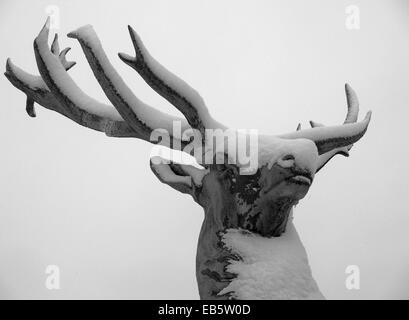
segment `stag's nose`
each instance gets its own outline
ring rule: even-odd
[[[301,139],[297,139],[295,140],[290,140],[285,141],[284,146],[277,154],[274,160],[277,165],[285,169],[304,171],[314,174],[316,170],[316,165],[318,156],[317,149],[315,145],[311,140]]]

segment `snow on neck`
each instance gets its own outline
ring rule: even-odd
[[[324,299],[323,295],[321,294],[315,281],[312,277],[311,271],[305,249],[301,242],[292,222],[288,222],[287,230],[281,237],[266,238],[242,229],[228,229],[224,235],[222,240],[227,248],[242,258],[240,261],[231,260],[226,270],[236,275],[229,285],[220,292],[219,295],[230,293],[235,299]]]

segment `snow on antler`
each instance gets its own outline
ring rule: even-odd
[[[302,138],[314,141],[318,149],[320,155],[337,148],[347,146],[356,142],[364,135],[366,131],[371,118],[371,113],[370,110],[361,122],[343,124],[345,125],[326,127],[317,127],[309,129],[305,129],[286,134],[279,135],[280,138],[287,139],[298,139]]]
[[[114,107],[99,102],[89,96],[80,89],[67,72],[75,63],[66,61],[67,48],[60,52],[57,35],[50,49],[48,43],[49,19],[34,42],[34,50],[41,77],[32,76],[15,66],[8,59],[6,75],[13,84],[27,95],[27,111],[31,116],[35,116],[33,105],[35,101],[47,108],[58,112],[84,126],[104,132],[109,136],[124,137],[134,137],[155,143],[151,138],[151,133],[157,129],[162,129],[169,133],[172,142],[178,141],[177,146],[185,146],[188,142],[179,141],[180,137],[172,137],[174,120],[182,123],[181,131],[192,128],[201,131],[200,141],[206,146],[206,129],[219,129],[223,132],[227,128],[212,118],[201,96],[185,82],[162,66],[151,56],[134,30],[129,26],[129,31],[135,50],[135,57],[120,53],[119,57],[126,63],[135,69],[152,88],[182,112],[186,120],[163,113],[147,105],[136,97],[110,63],[95,32],[91,26],[85,26],[69,34],[69,37],[75,38],[79,41],[95,76]],[[341,148],[350,146],[364,135],[370,120],[370,111],[362,122],[356,122],[358,106],[356,95],[350,87],[346,86],[348,105],[348,114],[344,124],[340,126],[327,127],[313,125],[312,129],[303,129],[299,126],[295,132],[276,136],[259,136],[259,145],[266,150],[256,151],[267,156],[274,151],[275,145],[289,144],[289,140],[300,139],[313,140],[320,155],[330,152],[340,153]],[[224,145],[221,151],[230,156]],[[201,151],[208,153],[208,145]],[[275,142],[269,147],[269,141]],[[282,142],[277,144],[278,139]]]

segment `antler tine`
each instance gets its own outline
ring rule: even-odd
[[[223,129],[226,127],[216,121],[211,117],[203,99],[196,90],[191,87],[184,81],[169,71],[153,58],[145,47],[139,36],[131,26],[128,26],[129,33],[135,50],[135,58],[124,53],[119,53],[120,59],[137,71],[149,86],[173,105],[184,115],[191,127],[200,131],[203,137],[205,137],[205,129],[210,128],[214,129],[219,128]]]
[[[58,56],[60,52],[59,42],[58,41],[58,34],[55,34],[54,39],[51,46],[51,51],[54,55]]]
[[[320,123],[310,120],[309,122],[311,127],[312,128],[319,127],[323,127],[324,125]]]
[[[359,102],[356,93],[348,83],[346,83],[345,86],[345,91],[347,103],[347,113],[346,117],[344,121],[344,124],[352,123],[356,123],[358,118],[359,112]],[[323,127],[324,125],[320,123],[310,120],[310,124],[312,128],[317,127]]]
[[[62,64],[66,71],[70,70],[76,63],[77,62],[71,62],[66,60],[66,56],[67,54],[71,49],[72,48],[68,47],[60,51],[60,48],[58,38],[58,34],[55,34],[55,36],[51,46],[51,52],[56,56],[58,56]]]
[[[345,90],[348,110],[344,124],[357,122],[359,111],[359,101],[357,96],[355,92],[347,82],[345,85]]]
[[[65,68],[66,71],[69,71],[72,67],[76,65],[76,62],[72,61],[67,61],[66,58],[67,53],[72,49],[69,47],[68,47],[61,51],[60,55],[59,53],[59,58],[61,62]]]

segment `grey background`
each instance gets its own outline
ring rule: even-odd
[[[318,174],[308,195],[295,209],[295,223],[308,252],[315,278],[326,297],[345,299],[409,298],[409,240],[407,148],[409,104],[409,2],[404,0],[306,1],[104,1],[22,1],[0,0],[0,61],[5,65],[7,56],[25,70],[36,73],[32,42],[45,20],[47,6],[56,5],[59,9],[62,46],[74,47],[69,56],[79,64],[69,73],[88,94],[102,101],[107,101],[93,76],[77,43],[65,37],[66,33],[87,23],[94,26],[111,61],[138,97],[156,107],[176,114],[175,110],[149,88],[136,73],[117,58],[117,52],[133,53],[126,27],[130,23],[137,31],[155,58],[200,91],[216,119],[236,128],[256,128],[263,132],[282,133],[294,130],[300,120],[305,127],[310,119],[329,124],[342,123],[346,110],[343,84],[348,81],[357,92],[361,102],[361,118],[368,109],[373,110],[373,119],[367,134],[353,149],[349,160],[338,156]],[[4,77],[0,77],[1,106],[0,111],[0,298],[134,298],[139,299],[198,298],[195,276],[195,255],[197,239],[203,216],[201,209],[187,196],[179,194],[156,179],[149,169],[150,144],[133,139],[123,140],[110,138],[77,125],[57,114],[37,107],[38,119],[32,120],[24,113],[25,96],[10,85]],[[361,270],[361,290],[350,291],[345,288],[345,267],[356,264]],[[59,265],[61,276],[61,290],[50,290],[45,288],[46,266]],[[345,25],[347,5],[356,5],[360,8],[361,26],[360,30],[348,30]]]

